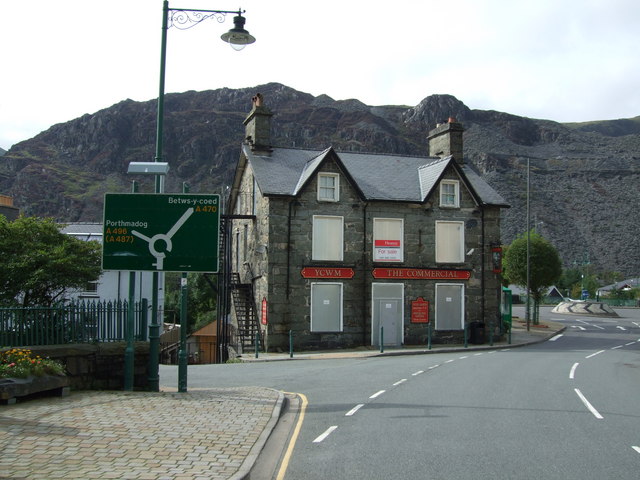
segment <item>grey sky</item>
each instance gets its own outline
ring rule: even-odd
[[[274,81],[314,95],[326,94],[335,99],[356,98],[369,105],[415,105],[430,94],[452,94],[471,108],[503,111],[518,115],[566,122],[635,117],[640,115],[640,65],[638,61],[640,4],[637,0],[463,0],[452,2],[429,0],[303,2],[290,0],[243,0],[240,5],[246,11],[246,27],[258,41],[241,52],[235,52],[218,39],[233,25],[230,14],[222,25],[210,20],[187,31],[169,30],[166,92],[250,87]],[[0,102],[0,147],[7,148],[56,124],[105,108],[125,99],[148,100],[157,97],[162,0],[112,0],[105,2],[82,0],[23,0],[2,2]],[[239,5],[215,0],[171,0],[171,8],[235,10]]]

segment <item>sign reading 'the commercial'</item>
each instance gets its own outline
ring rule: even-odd
[[[428,280],[468,280],[471,276],[471,270],[465,270],[432,269],[426,268],[408,268],[401,267],[397,268],[374,268],[372,272],[374,278],[379,279],[408,279],[417,280],[421,279]]]

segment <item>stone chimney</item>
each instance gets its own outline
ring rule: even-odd
[[[262,94],[258,93],[252,99],[252,110],[244,121],[245,129],[245,140],[254,153],[270,153],[272,149],[270,133],[270,124],[273,114],[268,108],[263,105],[263,98]]]
[[[428,139],[429,155],[434,156],[445,157],[451,155],[458,164],[464,164],[463,151],[463,133],[464,129],[461,123],[458,123],[455,118],[449,116],[448,123],[440,124],[434,129],[429,132]]]

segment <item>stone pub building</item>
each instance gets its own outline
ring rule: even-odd
[[[253,98],[253,107],[245,121],[246,133],[227,206],[231,248],[229,253],[233,290],[248,292],[244,297],[234,294],[231,316],[242,336],[250,309],[267,351],[288,350],[291,331],[295,350],[380,346],[381,331],[384,346],[426,345],[430,327],[433,343],[462,342],[465,325],[478,321],[496,329],[500,318],[500,209],[509,206],[463,159],[463,126],[452,118],[428,133],[427,157],[341,152],[328,145],[325,150],[282,148],[270,144],[271,113],[260,94]]]

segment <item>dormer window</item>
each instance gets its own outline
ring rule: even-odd
[[[339,201],[339,175],[335,173],[320,173],[318,176],[318,196],[317,194],[318,201],[333,202]]]
[[[456,180],[442,180],[440,184],[440,207],[459,208],[460,204],[459,195],[459,182]]]

